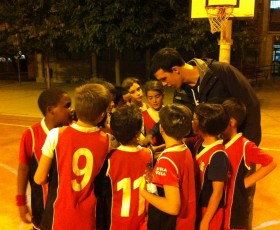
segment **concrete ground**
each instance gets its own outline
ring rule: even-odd
[[[22,132],[30,125],[42,117],[37,105],[37,99],[41,91],[46,89],[46,85],[41,83],[29,82],[21,82],[21,84],[15,81],[0,81],[0,126],[1,130],[0,141],[0,173],[1,177],[0,184],[0,229],[31,229],[31,227],[20,222],[16,205],[15,207],[16,180],[19,144]],[[280,95],[280,78],[270,79],[258,82],[254,88],[261,104],[262,124],[263,135],[261,144],[260,146],[273,156],[278,163],[278,167],[266,178],[258,183],[255,198],[253,225],[255,230],[259,229],[272,230],[280,229],[280,185],[278,181],[280,177]],[[63,84],[53,84],[52,87],[59,87],[67,91],[73,97],[73,91],[77,85]],[[171,102],[172,89],[167,89],[165,104]]]

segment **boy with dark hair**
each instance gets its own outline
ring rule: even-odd
[[[19,209],[21,220],[25,223],[32,223],[35,228],[39,226],[44,208],[47,195],[47,185],[40,186],[35,183],[33,179],[36,170],[42,153],[41,149],[43,145],[47,135],[51,129],[64,125],[68,125],[71,121],[72,112],[71,111],[71,99],[67,92],[60,89],[47,89],[40,94],[38,100],[38,105],[44,117],[41,121],[35,124],[23,133],[20,145],[18,173],[17,180],[17,190],[16,203]],[[32,215],[26,203],[26,191],[28,182],[30,183],[31,193],[31,203]]]
[[[193,122],[193,131],[202,138],[197,141],[194,150],[196,161],[196,184],[198,204],[197,217],[197,224],[199,225],[199,229],[205,229],[216,230],[222,228],[225,200],[225,184],[227,180],[228,170],[229,165],[227,155],[222,144],[222,140],[219,140],[218,136],[225,130],[229,122],[229,117],[220,104],[212,104],[204,103],[197,106],[194,111]]]
[[[96,225],[95,215],[96,199],[94,192],[94,179],[99,172],[103,164],[110,147],[110,136],[101,131],[96,125],[102,120],[105,114],[111,100],[109,91],[103,86],[99,84],[86,84],[75,89],[75,109],[78,120],[69,126],[51,130],[47,137],[44,145],[42,149],[42,156],[40,160],[38,168],[35,174],[34,179],[37,184],[44,184],[49,181],[48,199],[41,223],[41,229],[95,229]],[[51,166],[53,167],[50,172]]]
[[[162,108],[159,113],[160,123],[160,131],[166,143],[166,148],[159,157],[153,170],[152,181],[157,187],[158,195],[150,194],[145,188],[145,184],[142,180],[141,189],[141,194],[149,203],[147,228],[152,230],[161,229],[184,229],[193,230],[195,226],[196,204],[195,192],[194,169],[192,156],[189,150],[182,140],[190,132],[191,128],[192,113],[187,107],[177,104],[171,104]]]
[[[140,108],[134,105],[129,106],[124,106],[118,109],[112,114],[110,123],[113,134],[117,141],[122,144],[111,155],[108,160],[108,164],[107,175],[110,181],[110,186],[108,198],[110,199],[107,213],[110,214],[108,222],[110,223],[108,228],[117,230],[120,229],[138,230],[144,227],[146,214],[145,201],[139,194],[139,187],[141,180],[146,168],[147,164],[152,164],[152,154],[149,149],[140,147],[138,144],[138,139],[141,133],[142,121],[142,116]]]
[[[246,229],[248,217],[248,196],[246,190],[249,187],[253,185],[271,172],[276,166],[276,164],[272,157],[267,154],[253,143],[242,136],[242,133],[238,133],[238,130],[246,118],[246,107],[242,102],[232,97],[231,99],[225,100],[222,105],[229,115],[230,119],[229,125],[222,135],[230,163],[230,176],[227,188],[227,197],[225,210],[224,227],[225,230],[234,229]],[[252,175],[248,175],[251,163],[262,165]]]

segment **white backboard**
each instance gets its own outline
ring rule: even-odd
[[[254,16],[255,4],[255,0],[192,0],[191,3],[191,18],[193,19],[208,18],[207,13],[205,9],[206,6],[212,6],[219,5],[217,6],[230,5],[235,5],[231,18],[253,18]]]

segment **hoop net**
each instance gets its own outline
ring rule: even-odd
[[[228,18],[232,15],[234,7],[233,5],[227,5],[223,6],[206,6],[206,9],[210,24],[211,31],[212,33],[219,32],[225,30],[227,21],[228,21]]]

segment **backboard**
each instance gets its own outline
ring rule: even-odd
[[[205,9],[206,6],[216,6],[233,5],[234,7],[233,12],[230,17],[231,18],[254,18],[255,0],[191,0],[191,18],[194,19],[208,18],[207,13]]]

